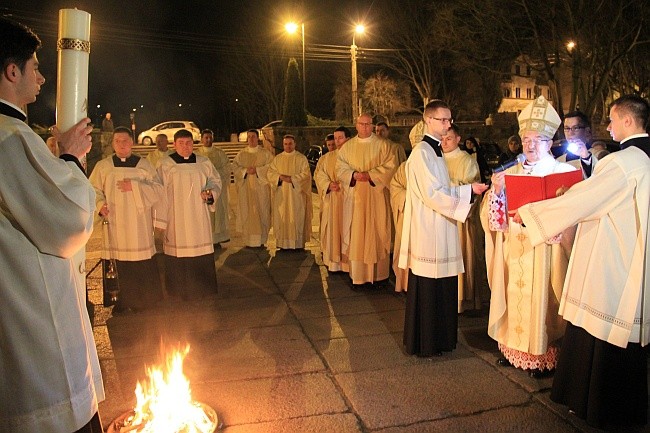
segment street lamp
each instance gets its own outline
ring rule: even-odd
[[[350,48],[351,56],[351,61],[352,97],[352,123],[355,122],[359,115],[358,93],[357,84],[357,66],[356,62],[357,58],[357,52],[358,48],[355,42],[356,34],[361,34],[365,31],[365,27],[359,23],[355,28],[355,32],[353,34],[352,44]]]
[[[306,87],[305,64],[305,42],[304,23],[301,23],[300,27],[301,29],[302,58],[302,74],[303,96],[303,108],[306,109]],[[285,25],[285,29],[289,34],[293,34],[298,30],[298,26],[295,22],[290,22]]]

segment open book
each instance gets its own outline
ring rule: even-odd
[[[505,188],[507,201],[508,215],[514,216],[518,208],[526,204],[556,197],[560,195],[574,184],[579,182],[583,179],[581,170],[575,170],[569,172],[555,173],[544,176],[540,176],[520,174],[507,174],[505,177]]]

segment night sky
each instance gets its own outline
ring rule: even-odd
[[[56,40],[59,9],[76,7],[91,14],[91,51],[89,77],[89,116],[96,123],[107,110],[111,112],[117,124],[129,124],[129,114],[135,107],[138,131],[161,121],[182,118],[196,121],[202,128],[224,129],[222,107],[225,103],[216,90],[227,80],[218,73],[233,53],[246,53],[249,38],[262,38],[270,44],[287,44],[283,26],[292,16],[297,22],[304,18],[307,46],[311,43],[350,45],[351,25],[357,21],[372,21],[372,2],[330,0],[286,2],[267,0],[236,0],[167,2],[148,0],[135,2],[111,1],[9,0],[8,5],[0,7],[0,11],[33,28],[44,44],[38,55],[46,82],[36,103],[29,105],[30,124],[50,125],[55,123],[56,64]],[[319,86],[318,79],[330,64],[307,60],[307,88]],[[326,109],[311,110],[322,117],[334,117],[328,105]],[[168,118],[154,118],[154,108]],[[322,105],[317,101],[309,101],[308,105]]]

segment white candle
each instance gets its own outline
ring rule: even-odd
[[[90,14],[84,11],[73,9],[60,9],[59,14],[59,24],[57,48],[58,52],[57,85],[56,112],[56,121],[58,129],[63,132],[68,130],[82,119],[87,117],[88,99],[88,74],[90,47]]]

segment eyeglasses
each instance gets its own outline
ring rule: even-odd
[[[522,140],[522,144],[526,146],[530,146],[532,144],[537,145],[535,146],[542,144],[546,144],[551,140],[549,139],[544,138],[534,139],[529,139],[527,138]]]
[[[566,132],[576,132],[580,130],[586,129],[586,127],[584,126],[580,126],[566,127],[565,125],[564,130]]]
[[[372,123],[364,122],[358,122],[355,124],[366,127],[368,126],[372,126],[373,125]]]
[[[448,123],[452,124],[454,123],[454,119],[452,118],[440,118],[432,117],[430,116],[431,119],[437,120],[444,124],[444,123]]]

